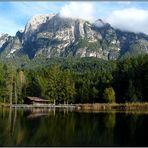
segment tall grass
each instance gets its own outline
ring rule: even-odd
[[[124,111],[128,110],[131,111],[129,110],[148,111],[148,102],[138,103],[140,102],[135,102],[133,103],[119,103],[121,104],[115,103],[102,103],[88,104],[90,103],[86,104],[80,104],[76,105],[80,108],[78,109],[85,110],[100,110],[98,111],[105,110],[119,110],[123,111],[126,110]]]

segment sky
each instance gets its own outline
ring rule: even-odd
[[[18,30],[22,30],[24,29],[26,24],[33,15],[42,14],[59,13],[62,17],[66,17],[79,18],[87,20],[91,22],[95,22],[97,19],[101,19],[106,22],[110,23],[114,28],[117,28],[121,30],[134,32],[138,33],[140,32],[148,34],[148,2],[144,1],[143,2],[137,1],[132,2],[130,1],[86,1],[81,2],[75,1],[42,1],[34,1],[30,2],[24,1],[23,2],[19,1],[9,1],[5,2],[0,2],[0,33],[7,33],[11,35],[15,35],[15,34]]]

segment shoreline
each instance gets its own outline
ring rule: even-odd
[[[88,104],[90,103],[83,104],[79,104],[80,109],[83,111],[115,111],[113,110],[118,111],[148,111],[148,102],[138,103],[140,102],[136,102],[134,103],[100,103]]]
[[[16,108],[27,108],[25,109],[30,108],[70,108],[75,109],[79,111],[91,111],[89,112],[94,111],[94,112],[99,111],[148,111],[148,102],[142,102],[138,103],[140,102],[137,102],[133,103],[87,103],[81,104],[83,103],[79,104],[59,104],[61,105],[57,104],[58,105],[50,104],[29,104],[31,105],[25,104],[12,104],[10,107],[10,104],[6,104],[2,103],[1,102],[0,107],[4,107],[9,108],[9,107]]]

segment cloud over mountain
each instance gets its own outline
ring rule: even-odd
[[[67,4],[66,4],[61,8],[60,13],[61,16],[64,17],[77,18],[86,20],[93,21],[95,19],[94,16],[95,11],[94,8],[93,3],[87,2],[71,2]]]
[[[33,16],[37,14],[42,14],[59,13],[62,17],[66,17],[82,19],[87,20],[91,22],[95,21],[98,19],[102,19],[109,23],[114,27],[123,30],[134,32],[140,32],[148,34],[148,2],[134,2],[128,1],[122,2],[124,1],[112,2],[107,1],[101,2],[81,2],[77,1],[73,2],[73,1],[69,2],[65,1],[66,2],[55,2],[51,1],[49,2],[1,2],[0,5],[0,20],[1,24],[0,28],[0,32],[7,33],[12,34],[10,35],[15,35],[15,31],[16,33],[19,28],[24,28],[26,22]]]
[[[119,10],[115,10],[110,14],[111,15],[107,17],[106,20],[108,22],[114,27],[122,30],[136,32],[136,33],[141,32],[148,34],[148,10],[141,9],[135,8],[128,8],[126,9]]]

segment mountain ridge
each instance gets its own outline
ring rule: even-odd
[[[100,19],[97,20],[93,23],[80,19],[66,18],[61,17],[59,14],[48,14],[44,15],[36,15],[31,18],[26,25],[24,31],[18,31],[15,36],[11,36],[7,34],[2,34],[0,37],[0,55],[1,59],[9,59],[18,57],[27,56],[31,59],[38,57],[50,58],[59,57],[95,57],[107,60],[115,60],[123,57],[136,55],[148,53],[148,35],[141,33],[136,33],[124,31],[119,30],[114,28],[108,23]]]

